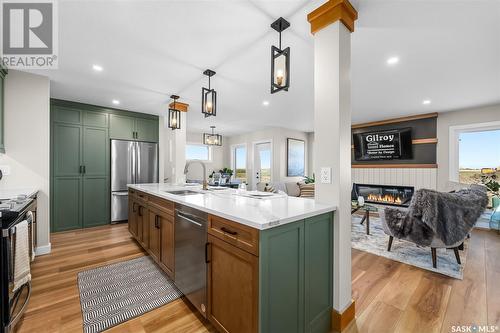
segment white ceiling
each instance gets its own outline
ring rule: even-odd
[[[229,134],[276,126],[308,131],[313,130],[313,38],[310,33],[306,15],[325,1],[297,0],[252,1],[242,0],[168,1],[59,1],[59,70],[37,72],[51,77],[51,97],[109,106],[114,98],[120,100],[120,108],[134,111],[158,114],[166,111],[169,96],[174,93],[191,106],[188,115],[188,128],[193,131],[209,129],[209,125],[216,125],[220,133]],[[459,1],[449,0],[420,1],[416,0],[360,0],[354,2],[360,15],[352,39],[352,97],[353,123],[411,114],[448,110],[500,102],[500,0]],[[268,26],[281,15],[291,22],[291,28],[283,33],[283,46],[291,46],[291,86],[289,91],[271,95],[269,91],[270,46],[277,43],[278,34]],[[211,82],[218,93],[218,116],[205,119],[200,111],[201,87],[208,83],[202,73],[207,67],[218,72]],[[386,58],[397,55],[401,61],[395,66],[387,67]],[[105,69],[99,73],[92,70],[92,64],[100,64]],[[424,99],[433,100],[430,105],[421,105]],[[266,108],[262,104],[264,99],[271,103]]]

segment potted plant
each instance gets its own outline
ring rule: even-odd
[[[307,176],[303,177],[304,179],[304,183],[306,184],[310,184],[315,183],[315,174],[313,173],[312,177]]]
[[[228,182],[229,182],[233,174],[233,170],[229,168],[225,167],[224,168],[219,170],[223,178],[226,178]]]
[[[500,205],[500,184],[497,180],[497,176],[494,174],[490,175],[482,175],[480,180],[482,184],[484,184],[487,188],[490,195],[491,201],[491,205],[494,209],[498,206]]]

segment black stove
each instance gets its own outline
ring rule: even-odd
[[[15,226],[23,220],[30,220],[29,225],[31,237],[34,237],[34,242],[36,245],[36,234],[31,233],[31,230],[36,229],[36,193],[33,197],[19,196],[13,199],[0,200],[0,220],[1,224],[0,235],[0,261],[1,265],[0,274],[0,333],[9,333],[14,331],[14,327],[21,317],[25,310],[31,293],[31,283],[26,284],[16,291],[11,290],[13,278],[13,270],[15,257],[14,252],[16,236],[15,233]],[[31,218],[28,218],[28,211],[32,212]],[[30,251],[35,250],[30,247]]]
[[[13,223],[19,216],[25,212],[25,211],[33,201],[35,199],[29,198],[22,198],[17,199],[10,199],[0,200],[0,217],[2,229],[6,229],[10,228]]]

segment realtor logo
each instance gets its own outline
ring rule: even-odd
[[[54,0],[45,0],[41,1],[31,0],[31,2],[13,1],[2,1],[1,11],[2,23],[2,43],[2,64],[7,68],[30,69],[53,69],[57,68],[57,45],[56,4]]]

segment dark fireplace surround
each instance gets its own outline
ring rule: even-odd
[[[408,207],[414,192],[414,187],[408,186],[384,185],[362,184],[358,184],[354,183],[352,191],[352,199],[355,200],[360,196],[364,197],[366,203],[396,206],[403,207]]]

